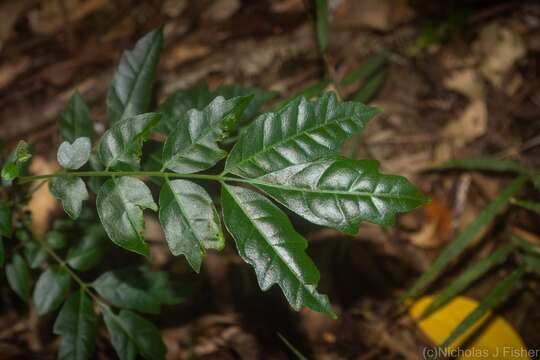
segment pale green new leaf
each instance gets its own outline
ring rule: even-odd
[[[208,169],[213,166],[227,155],[226,151],[220,148],[218,144],[224,137],[227,130],[236,124],[252,97],[239,97],[227,100],[219,96],[202,110],[190,110],[182,116],[175,130],[167,138],[164,145],[162,158],[164,167],[179,173],[192,173]]]
[[[89,359],[94,350],[96,337],[97,319],[93,309],[92,302],[81,288],[75,293],[69,297],[61,309],[54,324],[53,333],[62,337],[58,353],[58,359],[64,360],[84,360]]]
[[[152,128],[160,121],[160,115],[157,113],[148,113],[135,116],[116,123],[102,136],[99,146],[98,154],[101,162],[107,169],[130,170],[135,170],[139,168],[142,147],[143,143],[149,135]]]
[[[59,163],[63,168],[75,170],[81,168],[89,160],[91,152],[91,142],[90,138],[86,137],[80,137],[73,141],[72,145],[68,141],[64,141],[59,147],[57,154],[57,159]]]
[[[317,311],[336,317],[326,296],[318,293],[316,289],[319,279],[319,273],[315,265],[306,253],[307,241],[295,231],[286,215],[270,201],[260,194],[246,188],[224,185],[222,193],[223,218],[227,229],[234,239],[239,253],[242,259],[253,266],[260,286],[263,291],[268,289],[274,284],[278,284],[288,301],[295,310],[299,310],[303,305]]]
[[[165,358],[166,349],[159,331],[156,326],[144,318],[128,310],[121,310],[118,315],[114,314],[107,306],[102,305],[105,324],[111,337],[111,341],[116,352],[121,360],[135,360],[138,353],[141,354],[143,358],[153,360],[160,360]]]
[[[148,245],[144,242],[144,224],[143,209],[149,209],[157,211],[157,207],[147,186],[141,180],[131,177],[121,177],[121,178],[108,180],[101,188],[97,196],[96,203],[99,217],[110,239],[119,246],[145,256],[149,255]]]
[[[165,234],[168,246],[174,256],[184,255],[193,269],[199,273],[203,256],[206,249],[214,249],[221,250],[224,245],[224,240],[220,225],[219,217],[210,197],[204,188],[192,182],[184,180],[165,181],[161,189],[159,203],[159,219]]]
[[[364,220],[381,225],[390,225],[394,223],[395,214],[408,211],[423,204],[428,200],[421,193],[417,187],[412,184],[404,177],[391,175],[383,175],[378,172],[378,162],[370,160],[355,160],[339,157],[290,166],[257,178],[252,183],[282,204],[309,221],[317,224],[336,228],[346,233],[355,234],[358,230],[359,223]]]
[[[113,305],[119,307],[147,313],[158,314],[162,304],[178,304],[184,299],[178,295],[176,291],[165,272],[152,272],[145,268],[139,268],[129,267],[121,269],[107,272],[103,274],[90,285],[99,293],[99,294]]]
[[[30,271],[25,261],[19,254],[15,254],[11,263],[7,264],[5,269],[6,273],[7,280],[10,287],[23,301],[28,302],[30,295]]]
[[[147,34],[138,41],[133,49],[124,51],[119,64],[108,91],[107,100],[107,107],[108,117],[111,124],[127,119],[147,111],[151,101],[152,87],[163,41],[163,32],[161,27]]]
[[[41,274],[36,284],[33,295],[33,302],[39,315],[43,315],[56,309],[61,305],[64,300],[66,295],[69,290],[71,277],[64,267],[58,266],[50,266],[45,272]]]
[[[525,271],[522,266],[514,271],[504,279],[498,283],[494,289],[488,294],[484,298],[476,308],[470,313],[467,316],[451,333],[441,346],[441,348],[446,348],[463,334],[489,311],[504,301],[510,294],[513,289],[517,286]]]
[[[497,214],[523,186],[526,180],[526,176],[520,176],[512,181],[507,187],[503,189],[497,197],[484,208],[474,221],[467,225],[459,235],[443,250],[439,256],[427,270],[417,279],[413,285],[402,297],[402,302],[410,297],[414,297],[429,284],[438,277],[439,274],[445,269],[447,265],[463,252],[470,243],[483,229],[487,227]]]
[[[72,142],[81,137],[86,137],[92,140],[94,137],[94,131],[89,109],[79,92],[76,90],[70,99],[65,109],[60,113],[59,126],[61,139],[65,141]]]
[[[56,177],[49,180],[49,189],[52,195],[57,199],[61,201],[65,212],[74,220],[78,218],[81,212],[83,201],[87,200],[89,196],[85,183],[81,178],[74,176],[65,176],[61,177]]]
[[[228,156],[224,172],[250,178],[258,177],[291,166],[316,160],[336,154],[339,150],[342,143],[352,135],[362,130],[369,120],[378,113],[378,109],[353,102],[338,102],[334,93],[328,93],[313,102],[302,98],[296,99],[276,113],[267,113],[260,116],[243,132]]]
[[[1,176],[3,180],[8,182],[13,180],[21,174],[26,164],[32,157],[29,145],[25,141],[21,140],[18,143],[14,151],[12,152],[3,166],[1,173]]]

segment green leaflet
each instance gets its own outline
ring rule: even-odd
[[[147,34],[138,41],[133,49],[124,51],[119,64],[108,91],[107,98],[107,109],[109,120],[111,124],[127,119],[147,111],[152,97],[152,87],[163,41],[163,34],[162,27],[161,27]]]
[[[69,101],[66,107],[60,114],[59,123],[60,135],[63,141],[72,142],[81,137],[88,137],[91,141],[94,137],[94,131],[89,109],[79,92],[76,90],[69,100]]]
[[[88,227],[85,234],[80,242],[74,247],[70,248],[67,254],[66,261],[73,269],[80,271],[85,271],[92,268],[101,262],[104,256],[105,246],[105,242],[107,235],[100,224],[95,224]]]
[[[518,285],[520,280],[524,273],[524,268],[520,267],[514,271],[504,279],[497,284],[496,286],[482,301],[451,333],[441,346],[441,348],[446,348],[457,339],[479,320],[481,319],[483,315],[505,300],[510,294],[513,288]]]
[[[246,188],[224,185],[222,195],[223,217],[227,229],[234,239],[239,253],[242,259],[253,266],[260,286],[263,291],[269,289],[275,282],[279,285],[288,301],[295,310],[299,310],[302,306],[306,306],[316,311],[322,312],[334,317],[336,317],[326,296],[318,293],[315,288],[319,280],[319,273],[315,265],[305,252],[307,241],[295,231],[286,215],[276,206],[262,195]]]
[[[141,354],[145,359],[158,360],[164,359],[166,351],[165,345],[164,345],[159,331],[156,326],[144,318],[128,310],[121,310],[118,315],[114,314],[107,306],[102,305],[103,314],[105,323],[111,337],[111,341],[116,352],[121,360],[135,360],[138,353]]]
[[[15,254],[13,258],[12,263],[7,264],[5,268],[7,281],[10,287],[24,302],[28,302],[30,295],[30,272],[28,266],[24,260],[19,254]]]
[[[54,334],[62,336],[58,355],[58,359],[75,360],[88,360],[94,351],[95,343],[97,322],[97,318],[94,312],[91,301],[81,288],[77,292],[70,296],[63,306],[58,315],[54,324],[53,330]]]
[[[99,293],[99,294],[113,305],[119,307],[158,315],[161,305],[166,304],[170,305],[180,303],[183,299],[176,292],[166,272],[152,272],[145,268],[139,268],[129,267],[121,269],[107,272],[103,274],[90,285]]]
[[[81,178],[73,176],[66,176],[62,177],[58,177],[50,179],[49,184],[49,190],[54,197],[62,202],[63,207],[66,213],[74,220],[78,218],[81,212],[83,201],[87,200],[89,196],[85,183]]]
[[[467,225],[455,240],[451,241],[447,247],[443,250],[427,271],[426,271],[417,279],[413,285],[401,298],[403,301],[410,297],[415,297],[441,273],[449,263],[463,252],[469,244],[493,219],[497,214],[508,202],[523,186],[526,180],[526,176],[520,176],[512,181],[507,187],[503,189],[497,197],[484,208],[474,221]]]
[[[58,230],[50,230],[46,235],[47,244],[53,249],[61,249],[65,247],[67,242],[63,232],[62,232]]]
[[[8,204],[4,201],[0,200],[0,237],[4,237],[9,238],[12,236],[12,220],[11,209]]]
[[[508,256],[514,249],[513,243],[499,248],[487,257],[473,265],[462,274],[451,282],[435,299],[424,311],[422,315],[423,318],[427,317],[471,285],[474,281],[478,280],[495,266],[505,261]]]
[[[135,116],[116,123],[102,136],[99,146],[98,155],[101,162],[107,169],[132,170],[139,168],[140,157],[143,143],[149,135],[151,130],[160,121],[160,115],[157,113],[148,113]]]
[[[148,245],[144,241],[144,226],[143,209],[149,209],[157,211],[157,206],[153,200],[152,195],[145,183],[138,179],[131,177],[121,177],[121,178],[108,180],[101,188],[97,196],[96,203],[99,217],[110,239],[119,246],[145,256],[149,255]]]
[[[252,97],[239,97],[227,100],[219,96],[202,110],[191,110],[182,116],[176,129],[167,137],[163,149],[163,167],[179,173],[192,173],[208,169],[225,157],[227,153],[218,146],[218,142],[222,140],[227,130],[236,124]]]
[[[72,145],[68,141],[64,141],[60,146],[57,153],[57,159],[59,163],[63,168],[76,170],[80,168],[89,160],[91,152],[91,140],[87,137],[80,137],[73,141]]]
[[[313,102],[302,98],[296,99],[276,113],[267,113],[260,116],[243,132],[228,157],[225,167],[225,172],[249,178],[257,177],[294,165],[309,162],[333,155],[338,151],[341,144],[353,134],[362,130],[369,120],[378,113],[379,109],[352,102],[338,102],[334,93],[328,93]]]
[[[35,269],[40,267],[46,260],[48,256],[46,249],[40,244],[32,241],[33,242],[26,242],[24,245],[24,255],[28,264],[31,269]]]
[[[69,289],[71,278],[69,274],[64,267],[56,266],[50,266],[45,272],[41,274],[36,284],[33,295],[33,301],[38,314],[42,315],[57,309],[62,303]]]
[[[260,88],[244,87],[236,84],[221,86],[214,91],[210,91],[206,83],[202,83],[186,90],[179,90],[170,95],[160,106],[159,111],[162,116],[162,120],[156,128],[159,131],[169,134],[177,128],[178,124],[188,111],[192,109],[203,110],[212,100],[218,96],[222,96],[226,99],[231,99],[235,97],[246,96],[252,95],[254,97],[245,110],[242,117],[244,119],[250,119],[254,117],[265,102],[277,94]]]
[[[353,234],[357,233],[360,220],[365,220],[382,225],[391,225],[394,221],[395,214],[411,210],[425,203],[428,199],[423,196],[417,187],[412,184],[404,177],[391,175],[383,175],[378,172],[378,162],[371,160],[353,160],[340,157],[332,159],[321,160],[298,165],[293,165],[257,178],[251,183],[265,192],[282,204],[309,221],[321,225],[333,227],[347,233]]]
[[[198,273],[200,269],[203,255],[206,249],[214,249],[221,250],[224,246],[224,240],[220,225],[219,217],[211,199],[204,188],[192,182],[184,180],[165,181],[161,189],[159,203],[159,219],[165,234],[167,242],[172,254],[176,256],[183,254],[193,269]]]

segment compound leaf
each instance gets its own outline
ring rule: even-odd
[[[53,333],[62,337],[57,359],[69,359],[84,360],[89,359],[94,350],[96,336],[97,318],[94,312],[91,301],[82,289],[81,289],[69,297],[61,309],[54,324]]]
[[[200,271],[202,257],[206,249],[214,249],[221,250],[224,245],[224,240],[220,225],[219,217],[210,197],[204,188],[192,182],[184,180],[165,181],[161,189],[159,202],[160,206],[159,217],[171,253],[176,256],[183,254],[196,272]]]
[[[242,259],[254,267],[259,284],[263,291],[269,289],[275,282],[279,285],[288,301],[295,310],[299,310],[302,306],[306,306],[314,310],[335,316],[327,297],[317,292],[315,288],[319,280],[319,272],[312,261],[305,252],[307,241],[295,231],[286,215],[276,206],[263,196],[249,189],[225,185],[222,192],[222,200],[224,222],[228,230],[234,238],[238,251]]]
[[[228,99],[236,97],[245,96],[252,96],[252,100],[246,108],[242,116],[243,119],[250,119],[254,117],[258,112],[261,107],[269,100],[277,95],[278,93],[255,87],[246,87],[236,84],[231,85],[225,85],[221,86],[216,89],[214,94],[222,96]]]
[[[33,295],[33,300],[38,314],[42,315],[57,309],[62,303],[69,289],[71,277],[64,267],[56,266],[50,266],[45,272],[41,274],[36,284]]]
[[[23,301],[28,302],[30,295],[30,271],[24,259],[17,253],[13,258],[12,262],[6,265],[6,276],[8,283],[10,287]]]
[[[135,170],[139,168],[142,146],[149,134],[151,130],[160,120],[160,115],[157,113],[148,113],[135,116],[116,123],[103,135],[99,145],[98,155],[101,162],[107,169],[114,168],[121,170]]]
[[[111,337],[111,341],[115,349],[117,354],[121,360],[135,360],[137,354],[141,354],[145,359],[158,360],[164,359],[166,350],[159,331],[156,326],[144,318],[129,310],[121,310],[118,315],[114,314],[107,306],[102,305],[103,314],[105,323]]]
[[[378,172],[378,161],[366,160],[354,160],[338,157],[338,158],[321,160],[303,164],[290,166],[254,179],[253,184],[293,211],[313,223],[336,228],[346,233],[355,234],[358,230],[359,221],[365,220],[382,225],[392,225],[396,213],[408,211],[425,203],[427,198],[423,196],[417,187],[412,184],[404,177],[391,175],[383,175]]]
[[[163,149],[163,159],[164,167],[179,173],[192,173],[208,169],[225,157],[227,153],[218,146],[218,142],[224,138],[226,131],[236,124],[252,97],[239,97],[227,100],[219,96],[202,110],[192,109],[182,116],[174,132],[169,135],[165,142]]]
[[[148,187],[141,180],[131,177],[121,177],[121,178],[108,180],[101,188],[97,196],[96,203],[99,217],[110,239],[119,246],[145,256],[149,255],[148,245],[144,242],[144,224],[143,209],[149,209],[157,211],[157,206],[153,200],[152,195]]]
[[[79,92],[76,90],[69,100],[69,101],[65,109],[60,113],[59,126],[61,139],[65,141],[72,142],[81,137],[86,137],[92,140],[94,137],[94,131],[89,109]]]
[[[340,146],[347,138],[363,129],[369,120],[378,113],[378,109],[353,102],[338,102],[334,93],[328,93],[313,102],[302,97],[294,100],[276,113],[266,113],[258,117],[242,134],[228,156],[224,172],[250,178],[258,177],[293,165],[309,162],[333,155],[339,150]]]
[[[107,109],[109,120],[111,124],[127,119],[147,111],[151,100],[152,87],[163,41],[163,32],[161,27],[147,34],[138,41],[133,49],[124,51],[119,64],[108,91],[107,98]]]
[[[49,184],[49,189],[52,195],[57,199],[61,201],[65,212],[74,220],[78,218],[81,213],[83,201],[87,200],[89,196],[85,183],[81,178],[74,176],[67,176],[63,177],[58,177],[50,179]]]
[[[75,139],[71,145],[69,141],[64,141],[60,146],[57,153],[57,159],[59,163],[63,168],[76,170],[80,168],[89,160],[91,152],[91,142],[90,138],[86,137],[82,137]]]

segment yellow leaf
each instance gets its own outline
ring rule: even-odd
[[[465,360],[474,359],[530,360],[529,354],[534,350],[528,351],[519,335],[507,321],[500,316],[490,317],[491,313],[488,313],[459,338],[447,349],[447,353],[457,355],[457,359]],[[431,296],[425,296],[414,303],[410,308],[409,312],[412,318],[416,320],[418,326],[427,337],[436,345],[441,345],[451,333],[461,322],[471,312],[478,306],[478,302],[471,298],[459,296],[455,298],[428,317],[420,320],[421,315],[430,303],[435,299]],[[458,346],[464,343],[468,344],[463,349]],[[473,332],[475,336],[468,338]]]

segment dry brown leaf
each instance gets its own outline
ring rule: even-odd
[[[501,87],[506,76],[514,67],[518,61],[522,59],[526,54],[525,40],[508,25],[500,22],[492,22],[483,27],[480,31],[479,37],[473,44],[473,51],[480,61],[479,65],[479,69],[482,75],[495,87]]]
[[[41,236],[45,234],[49,228],[50,220],[52,213],[56,211],[59,205],[55,198],[49,192],[48,186],[44,185],[39,188],[33,195],[27,207],[32,215],[32,221],[34,234],[37,236]],[[33,157],[32,162],[29,168],[30,173],[36,175],[40,175],[53,173],[59,169],[58,163],[49,161],[43,157],[38,155]],[[38,186],[41,182],[37,181],[32,184],[33,187]]]
[[[0,69],[0,89],[8,85],[18,76],[26,71],[30,67],[31,63],[30,59],[27,57],[22,57],[15,62],[3,65]]]
[[[209,18],[216,21],[221,21],[226,20],[232,16],[241,6],[240,0],[215,0],[209,8],[206,15]]]
[[[167,55],[164,61],[164,65],[165,69],[170,70],[188,61],[203,57],[208,54],[210,50],[207,46],[199,44],[187,44],[183,43],[185,44],[180,44],[173,48]]]
[[[396,26],[404,23],[410,20],[414,17],[414,11],[409,5],[407,0],[351,0],[343,1],[336,9],[335,15],[336,17],[336,24],[340,26],[365,27],[372,29],[385,31],[390,30]]]
[[[55,0],[42,0],[40,8],[32,11],[28,14],[30,26],[33,32],[40,35],[50,35],[55,33],[67,25],[67,21],[74,22],[98,10],[108,4],[108,0],[62,0],[62,2]]]
[[[21,15],[23,11],[30,2],[30,0],[9,0],[5,1],[0,1],[0,12],[1,16],[0,27],[0,52],[3,47],[5,41],[10,37],[13,27]]]
[[[423,210],[426,216],[426,220],[425,223],[419,231],[412,235],[409,239],[412,244],[422,248],[435,248],[444,244],[448,239],[450,235],[452,227],[452,215],[451,211],[445,203],[434,196],[428,204],[424,205]]]

